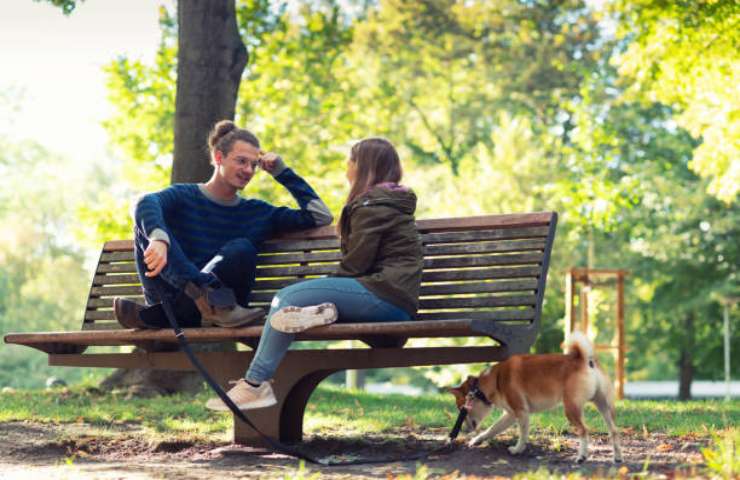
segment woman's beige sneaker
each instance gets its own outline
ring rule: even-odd
[[[338,314],[336,306],[332,303],[325,303],[315,306],[300,307],[288,306],[277,311],[271,316],[270,321],[272,327],[276,330],[287,333],[297,333],[314,327],[331,324],[337,320]]]
[[[236,381],[229,382],[236,385],[228,391],[227,394],[240,410],[246,410],[264,408],[272,406],[277,403],[272,387],[268,381],[263,382],[259,387],[255,387],[247,383],[243,378]],[[229,407],[218,397],[207,400],[206,408],[216,411],[229,411]]]

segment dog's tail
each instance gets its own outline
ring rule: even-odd
[[[580,331],[574,331],[569,336],[566,342],[565,348],[567,354],[583,360],[588,366],[593,368],[595,364],[594,361],[594,355],[593,346],[584,333]]]

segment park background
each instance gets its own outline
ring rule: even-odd
[[[659,2],[647,1],[412,1],[408,0],[279,2],[237,1],[238,24],[250,57],[239,87],[235,118],[309,181],[337,215],[346,194],[344,167],[349,144],[367,135],[384,135],[397,145],[405,165],[405,183],[415,189],[420,199],[417,218],[551,210],[560,214],[537,352],[557,352],[564,335],[564,273],[573,266],[628,269],[626,292],[627,380],[681,380],[684,389],[694,379],[719,380],[724,378],[722,327],[723,302],[738,297],[738,189],[740,185],[740,11],[735,1]],[[0,25],[2,75],[0,86],[0,321],[2,331],[79,330],[95,259],[104,240],[130,237],[130,204],[139,194],[168,186],[172,167],[177,47],[177,20],[174,2],[89,0],[85,2],[16,0],[7,6]],[[109,372],[47,367],[45,355],[24,347],[0,345],[0,387],[38,388],[52,375],[70,382],[96,382]],[[469,367],[376,371],[375,380],[429,386],[449,385]],[[614,292],[595,288],[588,304],[602,342],[613,337]],[[278,203],[293,203],[288,194],[262,173],[243,192]],[[729,307],[732,331],[737,332],[737,306]],[[739,336],[732,333],[732,351],[740,352]],[[740,357],[734,355],[731,371],[738,372]]]

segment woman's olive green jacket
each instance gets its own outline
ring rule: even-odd
[[[340,225],[342,259],[336,275],[354,277],[375,295],[405,310],[413,317],[418,309],[423,260],[421,239],[416,227],[414,215],[417,198],[412,190],[396,184],[381,184],[343,207]]]

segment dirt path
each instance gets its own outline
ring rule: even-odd
[[[288,478],[298,474],[299,464],[295,459],[226,443],[207,443],[184,440],[150,441],[137,426],[119,426],[104,430],[84,424],[59,425],[11,422],[0,424],[0,479],[145,479],[176,478],[180,480],[200,480],[218,478]],[[688,476],[702,475],[703,467],[700,450],[705,443],[696,439],[626,431],[623,440],[625,464],[614,467],[606,435],[592,435],[589,460],[582,466],[573,465],[577,441],[572,435],[557,438],[537,433],[523,456],[512,457],[505,448],[514,442],[511,436],[502,435],[498,442],[479,448],[458,447],[453,453],[429,458],[423,462],[432,477],[451,474],[451,478],[509,476],[544,467],[551,471],[613,476],[619,473],[639,473],[646,469],[653,474],[671,476],[679,471]],[[333,455],[385,458],[438,447],[446,431],[423,432],[405,431],[389,436],[375,435],[363,438],[335,439],[310,436],[303,446],[306,452],[319,456]],[[391,478],[415,474],[418,462],[397,462],[384,464],[343,467],[318,467],[307,465],[303,474],[321,473],[321,478]]]

